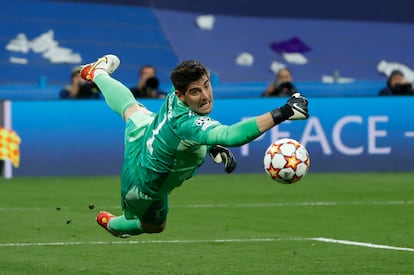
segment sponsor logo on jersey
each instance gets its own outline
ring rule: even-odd
[[[197,119],[195,122],[196,125],[200,127],[201,127],[202,130],[206,130],[209,127],[218,123],[217,121],[211,120],[211,118],[210,117],[202,116],[198,118]]]

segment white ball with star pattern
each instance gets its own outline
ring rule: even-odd
[[[292,184],[302,179],[308,172],[310,164],[310,159],[308,151],[302,144],[295,140],[290,138],[283,138],[274,142],[266,149],[264,157],[264,168],[267,174],[274,180],[280,183],[287,184]]]

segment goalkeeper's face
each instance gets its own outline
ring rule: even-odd
[[[175,92],[179,99],[192,109],[196,113],[203,115],[211,113],[213,105],[213,95],[210,80],[208,75],[203,75],[200,79],[189,84],[187,90],[183,92],[176,90]]]

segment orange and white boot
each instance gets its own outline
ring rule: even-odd
[[[109,54],[100,58],[95,62],[84,65],[81,66],[81,68],[80,73],[82,78],[89,81],[93,81],[96,76],[101,72],[105,72],[109,74],[111,74],[117,69],[120,64],[120,59],[115,55]]]
[[[110,220],[116,216],[110,213],[105,211],[101,211],[97,216],[96,219],[97,223],[106,230],[114,236],[117,237],[122,238],[126,238],[131,236],[128,234],[118,233],[111,230],[108,226]]]

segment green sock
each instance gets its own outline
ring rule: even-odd
[[[144,231],[142,227],[139,219],[126,219],[124,215],[120,215],[122,216],[118,216],[111,219],[108,225],[108,228],[112,231],[123,234],[138,235],[144,233]]]
[[[137,103],[137,102],[130,90],[127,87],[117,80],[113,78],[106,73],[101,73],[95,77],[94,81],[97,85],[101,91],[109,107],[123,117],[124,111],[129,107]]]

